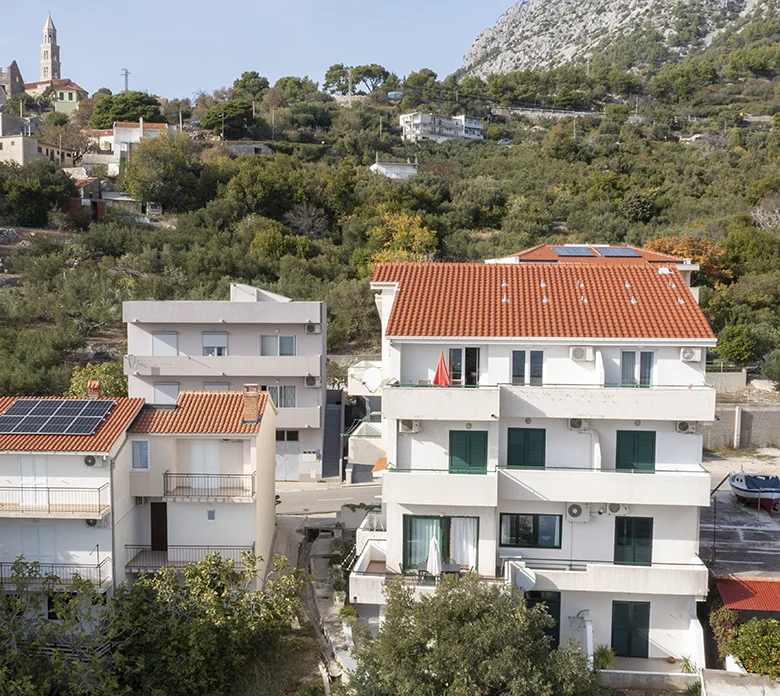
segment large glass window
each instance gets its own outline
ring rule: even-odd
[[[284,336],[270,335],[261,337],[261,356],[292,356],[296,355],[296,336]]]
[[[641,387],[650,387],[652,380],[652,372],[654,356],[653,352],[649,351],[642,351],[640,354],[640,370],[639,383]]]
[[[620,385],[626,387],[649,387],[652,383],[652,378],[654,358],[654,353],[651,351],[621,351],[621,372]]]
[[[449,446],[449,473],[487,473],[487,431],[450,431]]]
[[[296,408],[296,386],[268,386],[267,390],[277,408]]]
[[[507,432],[507,467],[544,467],[546,450],[546,429],[520,428],[509,428]]]
[[[541,386],[543,383],[543,371],[544,355],[543,351],[533,350],[530,353],[530,384],[534,386]]]
[[[653,518],[627,517],[615,517],[615,524],[614,562],[618,564],[633,565],[652,565]]]
[[[623,351],[621,354],[621,386],[628,386],[633,387],[636,383],[635,378],[636,356],[635,351]]]
[[[136,471],[149,471],[149,443],[145,440],[136,440],[132,442],[132,469]]]
[[[210,332],[202,334],[203,356],[224,356],[228,355],[228,334],[225,332]]]
[[[438,541],[442,564],[454,564],[464,568],[475,568],[477,564],[477,555],[479,519],[475,517],[433,517],[404,515],[403,562],[405,570],[424,570],[428,563],[431,540],[434,536]]]
[[[512,351],[512,385],[525,385],[525,371],[526,351],[522,350]]]
[[[449,375],[452,384],[462,384],[463,376],[463,364],[462,360],[463,354],[463,349],[459,348],[451,348],[449,351]]]
[[[501,513],[500,518],[500,545],[509,547],[532,548],[561,548],[561,535],[562,515],[550,515],[507,513]]]
[[[616,469],[644,471],[654,471],[655,465],[656,435],[655,431],[617,431],[616,446]]]

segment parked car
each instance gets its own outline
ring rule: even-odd
[[[509,139],[504,138],[499,140],[498,140],[497,144],[501,146],[506,146],[511,144],[511,140]]]

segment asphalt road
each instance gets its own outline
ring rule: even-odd
[[[367,484],[352,486],[338,486],[326,487],[321,484],[295,484],[293,488],[277,487],[277,493],[281,499],[281,503],[275,508],[278,515],[331,513],[339,511],[343,505],[354,503],[376,504],[380,503],[381,484]]]

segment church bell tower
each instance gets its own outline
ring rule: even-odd
[[[57,43],[57,33],[56,28],[49,13],[46,23],[43,30],[43,43],[41,46],[41,70],[40,81],[46,81],[61,79],[60,49]]]

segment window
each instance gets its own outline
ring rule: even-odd
[[[149,445],[148,441],[142,440],[132,441],[132,470],[137,471],[149,471]]]
[[[266,356],[296,356],[296,336],[283,336],[271,335],[261,337],[261,355]]]
[[[655,453],[656,435],[655,431],[617,431],[616,450],[616,469],[625,470],[654,471],[655,465]]]
[[[203,391],[229,391],[230,387],[230,384],[226,382],[203,382]]]
[[[449,444],[449,473],[487,473],[487,431],[450,431]]]
[[[544,352],[540,350],[514,350],[512,353],[512,385],[522,385],[529,384],[533,386],[538,386],[543,384],[543,374]]]
[[[547,612],[554,621],[553,625],[544,629],[546,634],[552,639],[551,648],[554,649],[558,647],[560,643],[560,624],[561,596],[561,592],[531,590],[526,593],[526,604],[530,608],[538,604],[544,604]]]
[[[431,540],[434,536],[438,541],[443,563],[454,563],[463,568],[477,568],[477,556],[479,521],[478,517],[429,517],[404,515],[403,526],[403,563],[405,569],[425,569],[428,561]]]
[[[507,435],[507,467],[539,467],[544,468],[546,451],[546,429],[518,428],[508,428]]]
[[[650,615],[650,602],[627,602],[613,601],[612,610],[612,632],[611,639],[612,649],[618,657],[625,657],[648,658]]]
[[[275,434],[275,438],[277,442],[295,442],[299,441],[299,435],[298,431],[294,430],[277,430]]]
[[[178,356],[178,334],[175,332],[152,332],[152,356]]]
[[[178,399],[179,387],[179,383],[154,383],[153,403],[159,405],[175,405]]]
[[[526,351],[522,350],[512,351],[512,385],[525,385],[525,371]]]
[[[64,101],[65,97],[64,92],[59,92],[59,99],[60,101]]]
[[[69,101],[73,101],[73,92],[69,92],[68,95],[68,99]]]
[[[562,515],[552,515],[502,513],[500,517],[500,546],[524,548],[561,548],[561,537]]]
[[[654,355],[652,351],[638,351],[639,359],[637,366],[637,351],[621,351],[621,374],[620,385],[626,387],[632,387],[636,386],[645,387],[650,387],[652,380],[652,371],[654,359]]]
[[[203,356],[228,356],[228,336],[227,332],[204,332],[202,336]]]
[[[640,387],[648,387],[651,385],[652,375],[652,370],[654,357],[653,352],[647,351],[642,351],[640,354],[640,370],[639,381]]]
[[[544,355],[543,351],[532,351],[530,353],[530,384],[533,386],[539,386],[543,384],[543,369]]]
[[[41,153],[42,155],[43,148],[39,146],[37,149],[38,153]]]
[[[451,383],[455,385],[477,386],[479,382],[479,348],[473,347],[471,348],[451,348],[449,351],[449,372]]]
[[[642,565],[647,566],[651,565],[652,559],[653,518],[625,517],[615,517],[615,526],[614,559],[615,564],[634,565]]]
[[[449,375],[452,384],[462,384],[463,373],[462,368],[462,359],[463,349],[459,348],[451,348],[449,351]]]
[[[44,60],[48,60],[49,56],[49,54],[48,50],[45,50],[44,53]]]
[[[207,521],[210,522],[214,522],[216,519],[216,510],[212,509],[208,510],[207,511]]]
[[[296,408],[296,386],[269,386],[267,390],[277,408]]]

